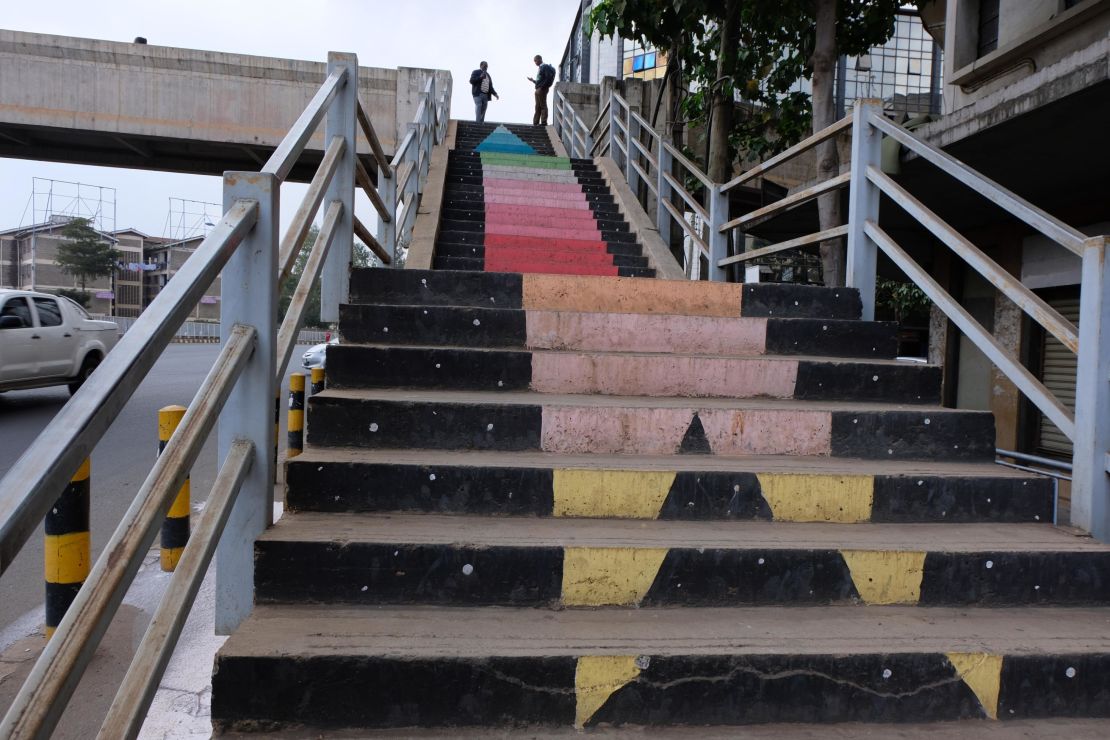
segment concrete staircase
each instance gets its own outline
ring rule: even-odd
[[[860,321],[859,297],[851,290],[766,284],[738,285],[547,273],[584,266],[547,258],[563,249],[560,236],[547,235],[515,272],[478,271],[493,247],[473,242],[484,254],[436,259],[476,261],[473,271],[363,270],[353,273],[350,304],[341,308],[342,344],[327,349],[328,390],[309,399],[306,451],[287,465],[286,515],[256,543],[256,610],[216,657],[212,714],[218,731],[328,733],[338,730],[540,731],[625,725],[664,728],[765,723],[926,722],[1110,716],[1110,548],[1052,524],[1051,482],[993,465],[994,427],[990,413],[941,408],[937,368],[895,361],[895,325]],[[451,223],[457,201],[447,200],[443,224]]]
[[[593,161],[556,157],[544,127],[459,122],[449,162],[434,266],[438,269],[650,277],[655,275]]]

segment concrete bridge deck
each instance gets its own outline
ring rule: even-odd
[[[257,170],[277,145],[325,78],[326,63],[0,30],[0,157],[7,157],[217,175],[227,170]],[[437,88],[451,78],[449,72],[405,67],[395,69],[359,67],[359,94],[386,153],[391,154],[415,114],[423,84],[429,74],[437,73]],[[309,180],[323,152],[322,126],[290,177],[295,180]],[[365,141],[360,142],[360,155],[370,153]]]

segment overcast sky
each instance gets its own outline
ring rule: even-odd
[[[487,60],[502,101],[492,101],[488,119],[531,123],[532,107],[531,85],[524,79],[535,74],[532,58],[537,52],[554,65],[558,65],[579,4],[576,0],[521,1],[517,0],[69,0],[28,2],[0,0],[0,28],[127,42],[144,35],[150,44],[321,61],[325,61],[329,50],[355,52],[362,66],[383,67],[409,66],[448,69],[454,76],[453,118],[473,118],[467,77],[481,59]],[[117,229],[132,226],[150,234],[161,236],[167,224],[170,197],[219,203],[222,199],[219,178],[0,158],[0,230],[29,222],[33,176],[116,188]],[[290,185],[283,192],[283,203],[297,202],[304,186]],[[287,222],[293,209],[286,208],[283,220]]]

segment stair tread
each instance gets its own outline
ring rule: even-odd
[[[785,608],[736,607],[698,609],[693,619],[688,609],[574,610],[552,611],[504,607],[373,607],[314,605],[260,605],[219,651],[221,656],[263,657],[374,656],[429,658],[458,658],[498,656],[595,655],[640,653],[654,656],[683,655],[866,654],[967,652],[1012,655],[1059,655],[1110,652],[1110,611],[1104,609],[1039,607],[987,608],[828,606]]]
[[[1104,740],[1110,732],[1110,721],[1103,719],[1059,719],[1009,720],[1005,722],[988,722],[978,719],[970,720],[892,724],[852,722],[816,724],[777,723],[759,725],[727,726],[667,727],[657,725],[608,727],[594,733],[573,728],[529,727],[518,729],[460,727],[374,730],[326,730],[309,726],[268,732],[266,736],[282,740],[315,740],[325,737],[335,740],[387,738],[394,740],[413,740],[417,738],[456,738],[460,740],[546,740],[572,738],[578,740],[595,735],[633,740],[652,738],[683,740],[734,740],[739,737],[749,740],[854,740],[858,738],[873,738],[877,740],[964,740],[969,737],[985,740],[1005,740],[1055,738],[1074,740]],[[216,736],[222,738],[257,738],[257,733],[218,732]]]
[[[1110,554],[1110,544],[1101,544],[1078,531],[1037,523],[968,523],[955,526],[947,523],[895,524],[754,521],[597,519],[484,516],[460,516],[424,513],[332,513],[298,512],[288,514],[258,539],[262,542],[393,543],[487,547],[698,548],[734,550],[845,550],[964,553],[1081,552]]]
[[[295,464],[336,463],[390,464],[436,467],[456,466],[656,471],[682,471],[785,473],[832,475],[858,475],[955,476],[1018,479],[1040,479],[1037,475],[988,462],[908,461],[780,456],[723,457],[700,455],[640,455],[568,454],[533,451],[512,451],[394,449],[380,450],[351,447],[309,448],[291,462]]]
[[[358,347],[437,351],[461,351],[487,353],[515,352],[533,354],[558,354],[592,356],[646,357],[733,361],[818,362],[833,364],[872,365],[905,368],[935,368],[940,366],[891,358],[849,357],[838,357],[815,355],[756,354],[751,353],[724,354],[699,352],[585,349],[561,348],[557,349],[525,346],[487,347],[447,344],[407,343],[348,342],[337,346],[336,352],[342,352],[343,348]]]
[[[583,394],[554,394],[525,391],[449,391],[386,388],[382,389],[329,389],[313,397],[330,399],[369,400],[398,403],[415,402],[470,404],[613,407],[631,408],[728,409],[880,412],[887,411],[907,411],[916,414],[926,413],[974,415],[987,414],[992,412],[941,407],[924,404],[901,404],[868,402],[755,398],[640,396],[630,396]]]

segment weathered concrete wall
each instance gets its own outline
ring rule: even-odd
[[[0,30],[0,156],[71,160],[66,147],[80,143],[99,152],[91,163],[195,171],[223,171],[219,161],[235,159],[229,152],[246,153],[256,167],[281,140],[325,78],[326,62],[273,58]],[[422,81],[433,70],[359,68],[359,93],[385,151],[391,153],[415,111]],[[308,146],[318,153],[323,147],[323,127]],[[446,83],[450,73],[436,73]],[[368,151],[363,141],[359,151]]]

